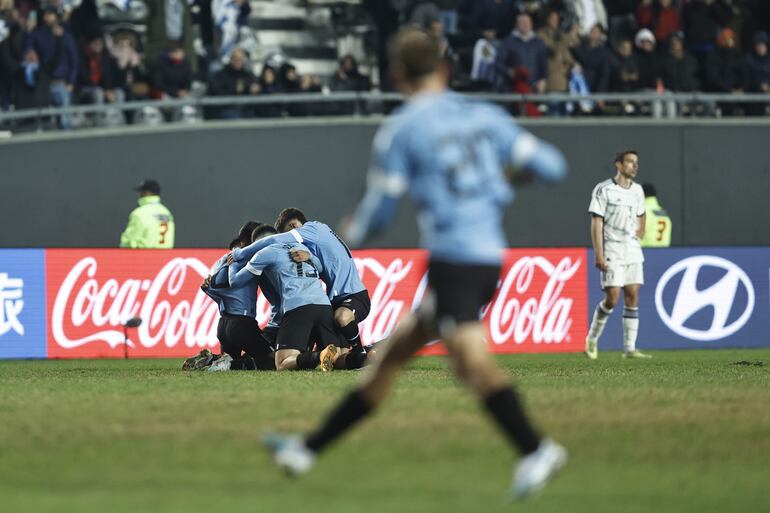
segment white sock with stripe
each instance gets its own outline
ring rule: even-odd
[[[623,311],[623,323],[624,345],[624,352],[632,352],[636,350],[636,343],[639,325],[639,308],[625,307]]]

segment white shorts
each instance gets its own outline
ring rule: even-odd
[[[637,284],[641,285],[644,283],[643,268],[643,263],[639,262],[640,263],[625,264],[609,263],[607,272],[600,272],[600,281],[602,289],[610,287],[622,287],[629,285]]]

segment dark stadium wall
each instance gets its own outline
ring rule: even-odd
[[[222,247],[245,219],[272,222],[280,208],[297,205],[310,216],[334,225],[354,208],[364,189],[371,140],[379,121],[367,118],[356,120],[324,119],[245,122],[129,129],[118,131],[27,136],[0,142],[0,169],[2,184],[0,247],[115,247],[136,199],[132,188],[144,177],[156,178],[163,186],[163,200],[176,216],[177,247]],[[654,182],[674,224],[673,245],[765,245],[770,243],[770,216],[764,214],[764,201],[770,188],[770,164],[768,160],[769,122],[685,121],[658,123],[647,121],[535,121],[526,124],[534,133],[560,146],[570,161],[570,175],[566,182],[553,188],[537,185],[519,192],[505,219],[511,246],[589,246],[587,207],[593,185],[614,174],[613,153],[626,147],[638,150],[641,156],[639,180]],[[419,243],[412,207],[406,199],[393,229],[371,243],[372,247],[414,247]]]

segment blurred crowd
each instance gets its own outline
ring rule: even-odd
[[[386,41],[402,24],[416,24],[435,34],[442,42],[442,52],[451,64],[453,87],[466,91],[583,94],[613,92],[628,93],[646,91],[665,92],[770,93],[770,56],[768,52],[770,0],[436,0],[429,2],[402,0],[361,0],[376,35],[370,51],[376,54],[379,69],[372,80],[360,71],[355,57],[344,54],[332,76],[301,75],[290,61],[271,58],[257,64],[238,42],[252,10],[247,0],[0,0],[0,110],[188,97],[192,94],[222,96],[331,91],[368,91],[374,82],[381,90],[391,90],[388,79]],[[633,102],[578,102],[519,106],[527,115],[598,114],[634,110]],[[323,108],[257,105],[210,108],[206,116],[228,118],[325,113]],[[105,23],[105,13],[113,12],[129,21],[134,14],[145,21],[141,32],[129,23]],[[724,113],[753,114],[758,106],[731,104],[718,106]],[[68,128],[72,121],[68,115],[57,120],[59,127]],[[334,113],[352,112],[352,107],[337,106]]]

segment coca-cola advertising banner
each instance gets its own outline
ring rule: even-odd
[[[37,301],[23,303],[24,291],[12,292],[9,299],[0,305],[0,320],[11,326],[8,315],[15,315],[14,329],[38,334],[20,344],[15,336],[11,352],[6,333],[0,333],[0,358],[23,357],[74,358],[114,357],[186,357],[206,347],[218,350],[216,331],[219,316],[217,306],[199,288],[210,267],[224,252],[217,250],[190,250],[52,249],[36,251],[45,257],[37,259],[37,271],[26,270],[28,280],[44,283],[46,294]],[[496,353],[581,351],[588,320],[586,249],[517,249],[507,251],[496,295],[481,313],[489,329],[489,348]],[[361,337],[366,345],[387,337],[400,319],[419,305],[426,291],[427,252],[420,250],[363,250],[354,253],[357,266],[372,299],[371,314],[361,326]],[[257,299],[258,320],[263,326],[269,317],[269,305],[260,293]],[[441,354],[444,347],[434,342],[422,354]],[[125,322],[134,317],[142,320],[138,327],[124,328]],[[7,272],[0,257],[0,276]],[[26,327],[17,319],[31,319]]]

